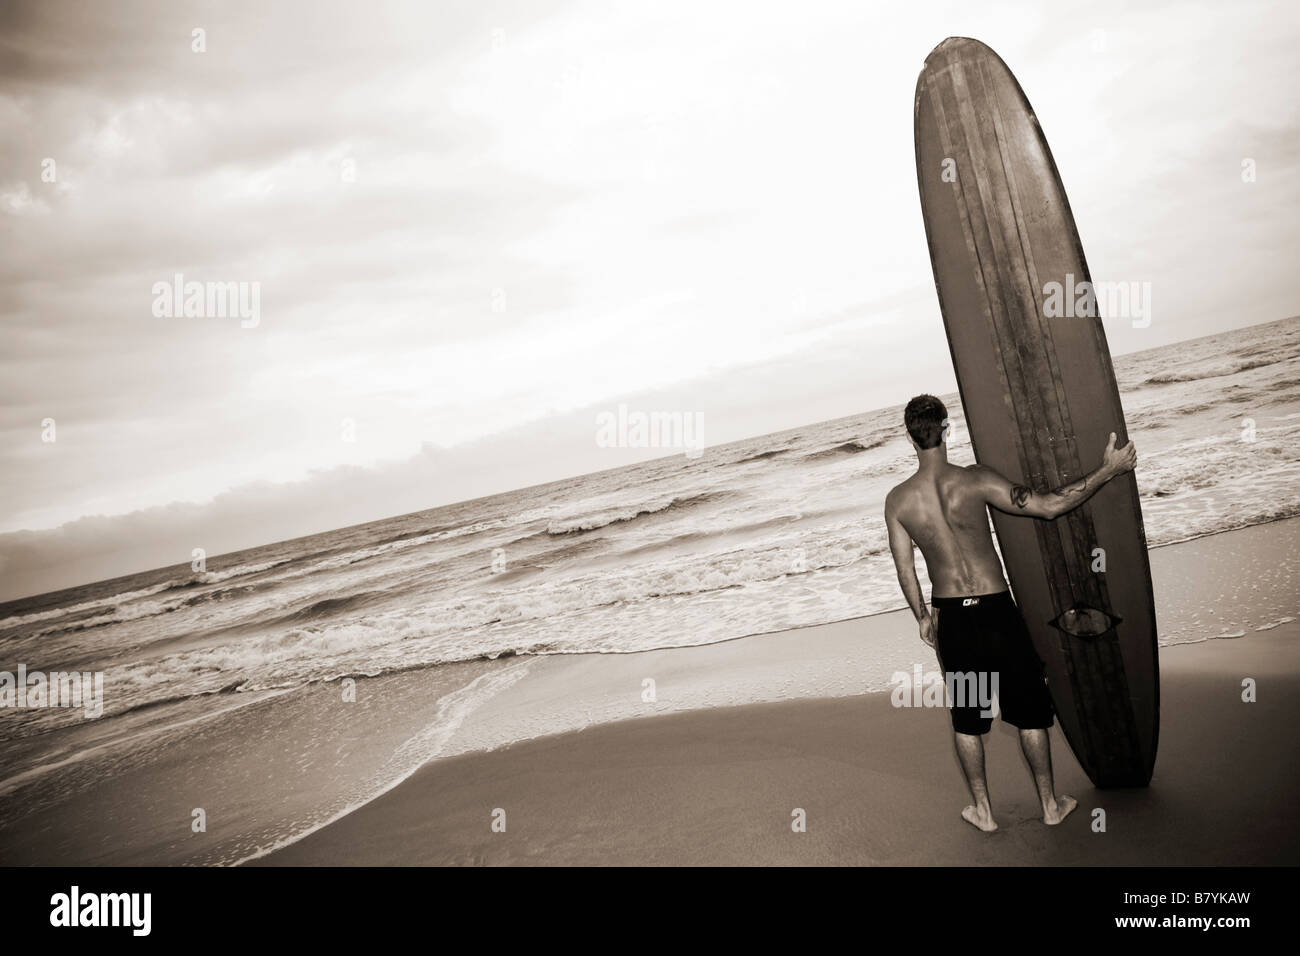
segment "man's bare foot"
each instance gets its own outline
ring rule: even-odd
[[[1051,806],[1044,808],[1044,823],[1048,825],[1055,825],[1064,820],[1077,805],[1077,801],[1070,795],[1060,795]]]
[[[993,832],[999,828],[990,811],[982,811],[974,805],[965,808],[961,813],[962,818],[983,832]]]

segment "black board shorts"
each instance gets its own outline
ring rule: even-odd
[[[1008,590],[996,594],[932,599],[937,617],[936,651],[948,685],[953,729],[960,734],[983,735],[991,728],[994,708],[988,706],[989,699],[995,696],[1003,720],[1021,729],[1049,728],[1053,723],[1054,711],[1046,681],[1044,665],[1035,650],[1019,610]]]

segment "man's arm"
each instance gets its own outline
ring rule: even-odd
[[[977,467],[986,503],[1004,512],[1053,519],[1081,505],[1113,477],[1133,469],[1136,462],[1136,450],[1131,440],[1124,448],[1116,449],[1116,435],[1111,432],[1100,466],[1084,478],[1045,494],[1036,493],[1024,485],[1014,484],[993,469],[983,466]]]
[[[934,624],[924,600],[920,583],[916,572],[912,539],[894,513],[887,498],[885,512],[885,517],[891,553],[893,558],[899,583],[909,607],[918,623],[922,641],[933,648],[935,641]]]

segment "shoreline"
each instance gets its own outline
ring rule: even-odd
[[[380,802],[401,799],[434,769],[514,753],[534,744],[568,751],[575,742],[610,733],[623,742],[615,752],[681,725],[697,729],[679,744],[686,751],[725,726],[711,721],[793,704],[787,713],[813,742],[824,731],[802,706],[826,706],[827,732],[847,754],[863,747],[902,753],[951,746],[944,719],[922,743],[889,706],[890,675],[937,667],[933,651],[920,642],[909,611],[900,609],[814,626],[773,631],[714,643],[622,653],[527,655],[407,670],[356,681],[356,703],[340,703],[340,682],[317,683],[231,709],[218,718],[148,729],[147,739],[104,748],[0,798],[0,857],[12,864],[157,865],[284,861],[302,842],[332,841]],[[1289,518],[1151,551],[1160,626],[1164,696],[1177,691],[1166,663],[1180,659],[1216,662],[1191,678],[1193,684],[1243,666],[1261,683],[1285,679],[1300,651],[1300,519]],[[856,735],[832,729],[841,706],[863,708]],[[797,764],[798,747],[780,743],[781,721],[775,721],[766,740]],[[190,813],[202,806],[212,822],[206,835],[190,831]],[[1263,742],[1285,740],[1291,725],[1280,722],[1264,727]],[[609,759],[607,754],[581,772],[575,795],[604,783],[582,777]],[[1179,727],[1167,713],[1162,723],[1162,755]],[[1210,749],[1236,745],[1212,730],[1204,741]],[[758,763],[768,762],[755,741],[737,740]],[[313,862],[347,862],[354,854],[340,844],[337,860],[323,854]],[[1061,741],[1056,749],[1058,765],[1074,762]],[[706,763],[692,772],[707,795]],[[520,767],[491,764],[505,780]],[[439,805],[423,803],[423,818],[438,817]],[[1276,646],[1272,658],[1258,658],[1254,648]],[[950,750],[940,750],[949,772],[956,774]],[[956,780],[934,778],[926,787],[949,787]],[[1258,742],[1250,750],[1258,761],[1269,760]],[[618,799],[636,801],[636,787]],[[1247,787],[1237,809],[1250,805]],[[807,771],[826,777],[827,767]]]
[[[866,667],[884,667],[904,672],[938,665],[931,651],[920,643],[906,608],[847,620],[708,644],[622,654],[552,655],[533,658],[535,668],[506,695],[483,704],[457,745],[424,765],[379,800],[400,802],[438,767],[453,767],[534,746],[568,751],[577,737],[610,734],[630,742],[643,739],[632,725],[650,722],[672,734],[663,721],[690,718],[704,735],[715,732],[709,715],[741,711],[758,716],[755,708],[855,700],[900,739],[910,737],[906,729],[893,726],[885,687],[864,678]],[[1190,668],[1189,682],[1197,684],[1216,675],[1207,671],[1268,646],[1272,657],[1257,662],[1268,673],[1293,673],[1300,627],[1294,616],[1294,582],[1300,570],[1289,565],[1300,534],[1300,519],[1235,529],[1207,545],[1208,536],[1152,554],[1162,634],[1196,628],[1200,636],[1161,647],[1162,699],[1179,694],[1177,661],[1199,659],[1208,663]],[[306,839],[335,849],[312,859],[327,863],[329,852],[343,852],[333,833],[356,832],[348,819],[359,813],[371,816],[374,800],[338,817],[335,821],[250,860],[274,863],[300,858],[293,848]],[[655,704],[629,708],[626,699],[639,691],[641,674],[655,674],[669,694]],[[1058,767],[1069,764],[1087,789],[1092,788],[1076,765],[1058,728],[1053,733]],[[1271,572],[1281,579],[1271,607],[1256,592]],[[1164,709],[1162,743],[1165,747],[1175,723]],[[932,739],[948,740],[946,719],[932,732]],[[611,706],[610,697],[623,696],[623,706]],[[1264,738],[1277,739],[1282,730],[1270,730]],[[496,771],[509,776],[509,760]]]
[[[1300,776],[1293,762],[1269,758],[1280,731],[1300,717],[1300,662],[1294,650],[1300,626],[1293,623],[1239,642],[1208,642],[1171,649],[1166,658],[1161,710],[1167,725],[1150,788],[1097,791],[1082,773],[1056,726],[1052,732],[1058,791],[1078,797],[1081,807],[1056,829],[1042,825],[1013,727],[998,722],[987,738],[989,780],[1000,831],[980,834],[957,816],[969,799],[955,762],[946,711],[891,707],[887,695],[759,703],[628,720],[432,761],[380,798],[249,865],[1152,865],[1300,864],[1300,829],[1292,823]],[[1241,702],[1239,674],[1259,675],[1259,702]],[[793,832],[791,814],[803,810],[807,832]]]

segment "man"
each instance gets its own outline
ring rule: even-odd
[[[987,505],[1007,513],[1051,519],[1078,507],[1113,477],[1133,469],[1137,455],[1132,442],[1117,450],[1112,432],[1099,467],[1082,480],[1041,495],[983,465],[959,467],[947,461],[947,411],[940,399],[922,394],[908,402],[904,414],[906,430],[918,457],[918,471],[887,494],[884,516],[900,585],[919,626],[921,639],[935,650],[946,675],[976,673],[995,683],[1002,718],[1019,728],[1021,745],[1032,772],[1046,825],[1059,824],[1078,803],[1072,796],[1054,794],[1048,730],[1055,719],[1042,668],[1018,609],[1011,597],[992,538]],[[986,786],[982,737],[992,725],[990,712],[977,701],[954,702],[951,713],[956,749],[974,804],[962,810],[962,817],[982,831],[997,830]],[[926,608],[914,564],[913,541],[922,551],[933,588],[933,613]]]

